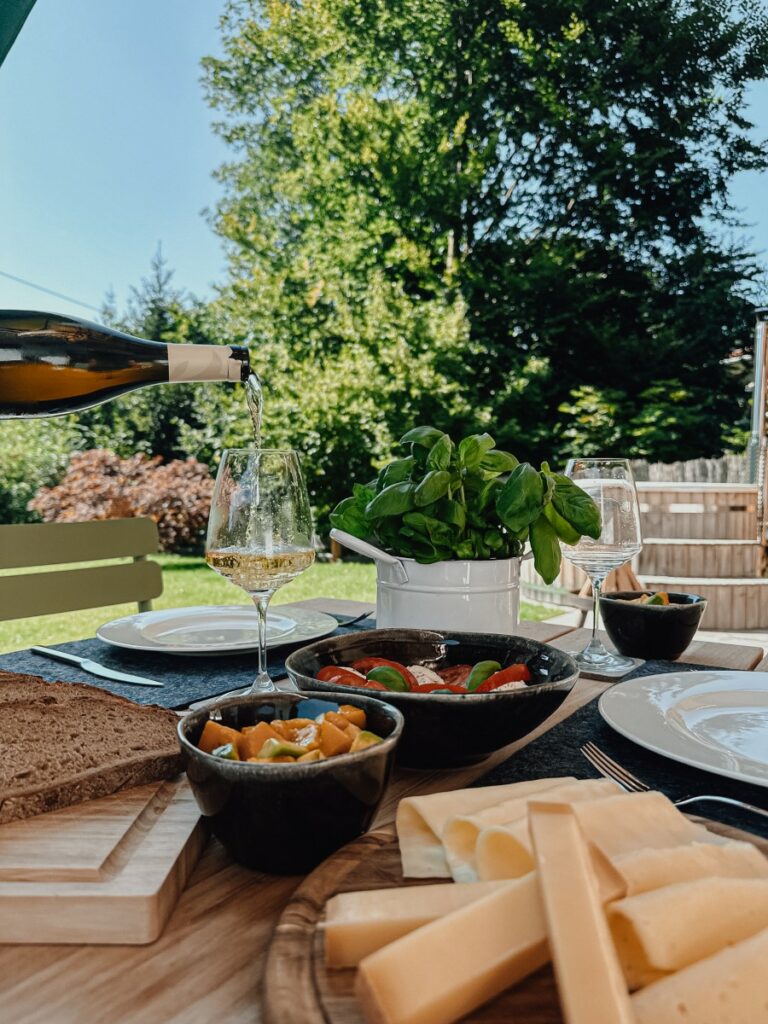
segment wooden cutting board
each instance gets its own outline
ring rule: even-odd
[[[355,969],[327,969],[325,965],[322,926],[326,901],[339,892],[435,883],[446,879],[405,880],[402,875],[399,849],[394,824],[365,835],[343,848],[318,867],[293,894],[278,923],[270,946],[263,983],[264,1024],[366,1024],[354,994]],[[552,967],[543,968],[462,1019],[462,1024],[509,1024],[514,1021],[529,1024],[563,1024]],[[727,837],[751,841],[768,856],[768,842],[721,824],[694,818],[712,830]]]
[[[139,944],[152,942],[159,936],[202,849],[205,837],[198,809],[185,778],[132,788],[100,799],[0,826],[0,943],[84,943]]]

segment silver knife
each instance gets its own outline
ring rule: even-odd
[[[162,682],[113,670],[96,662],[54,649],[38,646],[34,646],[29,649],[34,653],[57,660],[77,665],[84,671],[93,675],[114,681],[129,684],[159,687],[164,686]]]

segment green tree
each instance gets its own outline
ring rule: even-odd
[[[664,459],[719,453],[746,405],[742,379],[722,363],[733,346],[749,344],[748,285],[758,271],[751,255],[720,237],[735,223],[726,188],[734,172],[768,166],[744,113],[744,90],[768,67],[768,24],[761,8],[735,0],[478,0],[228,0],[222,20],[224,57],[204,61],[208,92],[234,159],[219,171],[226,192],[213,219],[227,246],[231,277],[219,303],[222,318],[257,344],[264,377],[272,386],[266,414],[267,432],[309,451],[316,493],[325,500],[382,455],[392,437],[417,420],[459,430],[489,426],[501,446],[533,459],[606,444],[615,452]],[[648,421],[648,408],[664,410],[663,424]]]

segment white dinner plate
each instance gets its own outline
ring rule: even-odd
[[[119,618],[102,625],[97,631],[97,637],[108,644],[137,651],[167,654],[200,656],[253,651],[258,649],[258,633],[257,612],[253,605],[239,606],[200,606],[152,611]],[[285,605],[268,612],[267,648],[313,640],[331,634],[338,626],[337,620],[329,615],[309,609]]]
[[[703,670],[641,677],[615,686],[600,696],[599,709],[604,720],[619,733],[652,751],[680,762],[721,775],[762,786],[768,786],[768,673],[724,670],[710,671]]]

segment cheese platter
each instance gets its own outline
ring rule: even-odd
[[[540,922],[542,938],[532,940],[515,963],[494,960],[494,920],[509,922],[517,908],[528,906],[529,918],[542,917],[524,901],[532,899],[533,872],[512,881],[475,880],[477,903],[449,890],[466,890],[468,885],[449,881],[430,844],[430,821],[443,837],[447,816],[433,796],[431,805],[402,801],[398,815],[401,839],[408,828],[407,844],[401,849],[395,824],[366,834],[325,861],[298,887],[277,924],[268,954],[263,987],[263,1008],[265,1024],[368,1024],[372,1021],[462,1020],[471,1024],[505,1024],[516,1019],[531,1024],[558,1024],[578,1017],[564,1017],[555,977],[546,952],[546,926]],[[678,842],[695,849],[686,862],[708,855],[712,862],[723,857],[722,850],[742,856],[764,876],[768,876],[768,842],[735,829],[670,811],[669,823],[651,828],[650,845],[660,847],[642,860],[646,871],[656,872],[663,858],[670,873],[667,843]],[[370,964],[369,981],[382,990],[392,979],[395,992],[386,1008],[367,1005],[358,964]],[[602,844],[610,817],[585,812],[579,820]],[[479,818],[493,816],[492,805],[480,802],[487,790],[466,790],[474,806],[457,807]],[[422,995],[434,986],[434,998],[425,995],[425,1011],[402,1012],[403,993]],[[608,850],[622,859],[637,843],[630,826]],[[473,969],[466,964],[483,948],[488,954],[487,972],[480,960]],[[435,929],[434,921],[442,915],[441,924],[454,916],[456,932]],[[737,884],[766,891],[768,878],[762,877]],[[546,802],[546,790],[529,793],[529,798]],[[571,902],[567,886],[575,883],[569,870],[563,897]],[[508,893],[509,906],[502,906],[501,889]],[[403,956],[395,961],[394,952],[402,944]],[[507,985],[498,981],[499,972],[506,972]],[[509,801],[511,786],[499,798]],[[606,887],[613,885],[609,864]],[[425,937],[420,946],[415,936],[420,932]],[[456,1011],[466,1000],[467,1012]],[[643,801],[632,805],[642,811]]]

